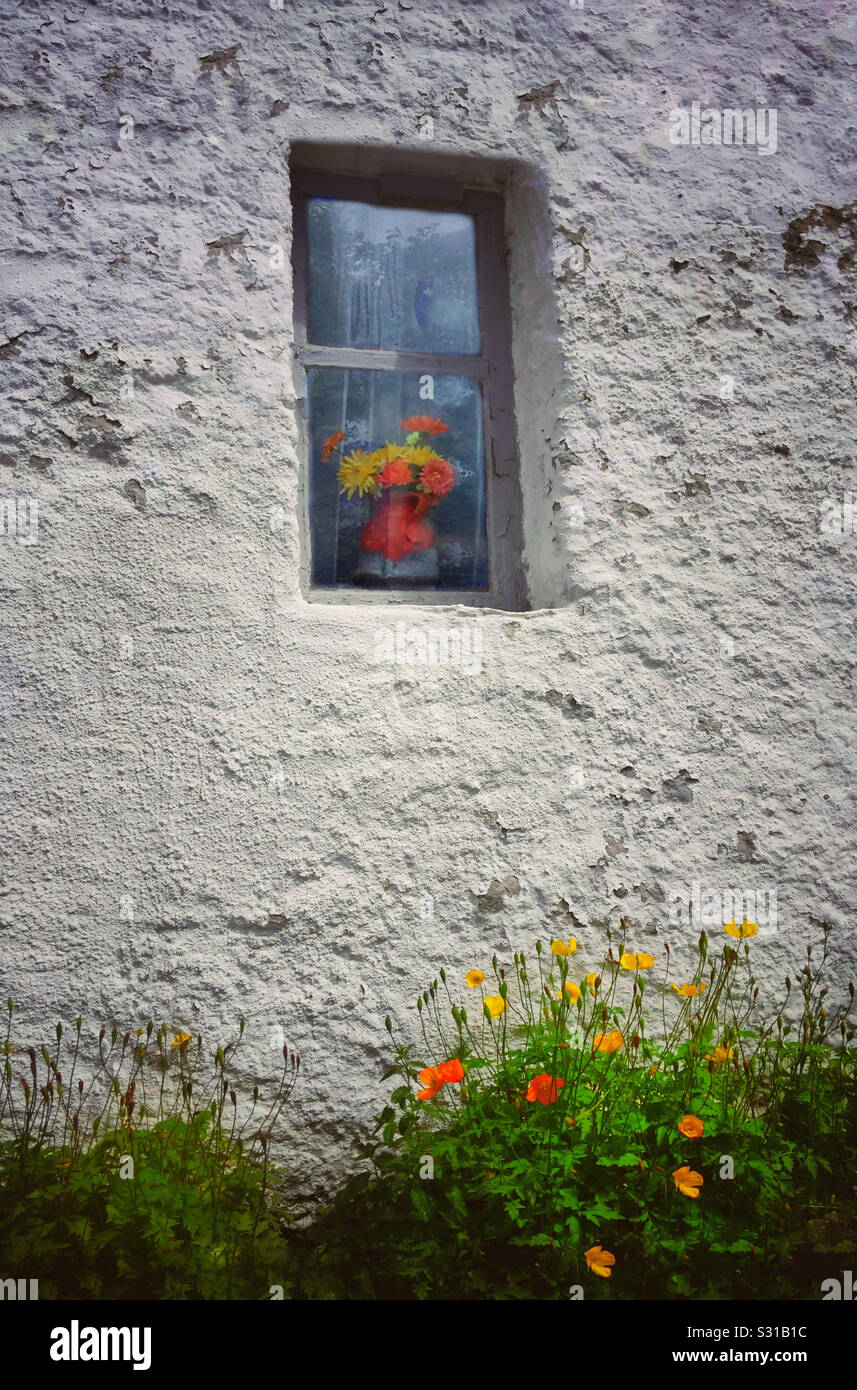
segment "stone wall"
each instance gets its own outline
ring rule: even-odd
[[[86,4],[3,3],[0,132],[4,286],[0,498],[10,500],[3,548],[0,665],[5,787],[0,864],[0,974],[33,1038],[58,1016],[134,1026],[150,1015],[219,1041],[241,1014],[248,1020],[247,1075],[269,1073],[279,1032],[303,1054],[304,1076],[291,1112],[288,1157],[306,1191],[326,1191],[384,1094],[385,1015],[414,1030],[414,995],[445,963],[452,978],[543,935],[574,933],[584,958],[623,917],[639,948],[688,960],[697,936],[686,903],[731,888],[776,895],[777,913],[756,944],[763,993],[771,999],[831,918],[838,993],[854,966],[854,535],[842,501],[854,486],[857,317],[854,107],[857,13],[849,3],[506,0],[312,0]],[[525,549],[532,611],[512,613],[311,603],[301,591],[298,490],[302,459],[292,370],[289,155],[298,140],[354,146],[397,171],[454,163],[505,172]],[[396,622],[479,630],[481,669],[377,664],[375,632]],[[777,148],[672,143],[691,104],[777,112]]]

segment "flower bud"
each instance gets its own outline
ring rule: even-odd
[[[234,1089],[230,1089],[229,1094],[231,1102],[234,1108],[237,1106],[237,1100],[236,1093]]]

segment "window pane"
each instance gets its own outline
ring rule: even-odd
[[[350,369],[312,368],[308,374],[310,449],[310,510],[313,584],[326,586],[481,590],[489,586],[481,387],[477,381],[454,375],[434,376],[434,400],[419,399],[421,377],[415,374]],[[423,433],[409,448],[402,422],[415,417],[441,420],[449,428],[434,434]],[[325,442],[340,431],[346,432],[336,451],[323,460]],[[381,458],[379,451],[388,441],[392,447]]]
[[[307,221],[309,244],[309,341],[321,345],[369,347],[438,353],[474,354],[480,350],[476,280],[475,225],[473,217],[460,213],[384,207],[344,200],[313,198],[308,201]]]

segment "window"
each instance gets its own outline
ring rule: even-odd
[[[343,590],[385,601],[467,603],[513,609],[526,607],[521,569],[520,500],[512,402],[508,299],[504,257],[502,196],[440,180],[386,175],[362,177],[293,170],[296,348],[308,459],[303,491],[306,528],[305,584],[313,598],[343,598]]]

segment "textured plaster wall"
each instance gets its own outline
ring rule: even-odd
[[[830,917],[843,982],[854,960],[854,534],[821,531],[822,504],[853,489],[857,317],[854,93],[857,13],[849,3],[741,3],[369,0],[145,4],[3,3],[0,90],[2,278],[0,498],[19,501],[2,546],[0,680],[4,783],[0,877],[1,976],[33,1038],[58,1016],[131,1026],[150,1015],[220,1038],[241,1013],[248,1019],[248,1076],[269,1074],[278,1027],[305,1059],[286,1152],[306,1192],[326,1190],[381,1098],[387,1012],[409,1031],[415,994],[445,962],[453,976],[544,934],[573,931],[584,955],[623,916],[640,948],[688,959],[698,929],[670,920],[672,896],[699,885],[777,890],[777,928],[757,943],[766,994],[803,961],[813,922]],[[398,170],[443,153],[509,163],[509,248],[527,571],[534,611],[510,614],[308,603],[299,590],[301,445],[292,375],[289,150],[300,139],[389,147]],[[400,621],[480,629],[482,672],[375,664],[376,629]],[[778,150],[676,147],[667,138],[670,109],[701,105],[777,108]],[[38,535],[31,545],[25,499],[38,501]]]

